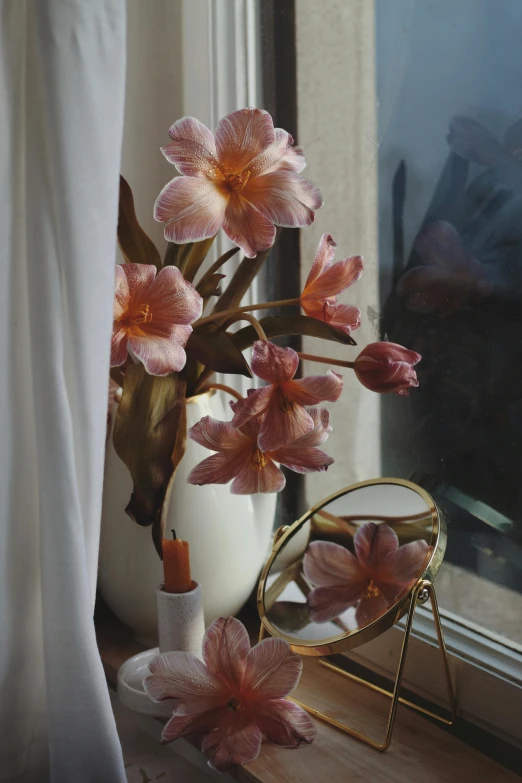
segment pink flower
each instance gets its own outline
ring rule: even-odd
[[[231,404],[234,411],[233,426],[240,427],[257,415],[264,415],[259,432],[259,448],[263,451],[270,451],[292,442],[311,430],[314,425],[310,413],[306,411],[304,405],[315,405],[324,401],[336,401],[340,396],[343,385],[341,375],[329,370],[326,375],[293,380],[299,363],[299,356],[293,349],[279,347],[268,341],[257,341],[253,347],[251,369],[260,378],[271,384],[249,392],[247,398]]]
[[[247,257],[255,257],[257,252],[268,249],[275,241],[275,225],[294,227],[310,225],[322,203],[321,195],[312,183],[299,174],[306,167],[302,149],[294,146],[292,137],[282,129],[274,128],[272,118],[265,110],[245,109],[230,114],[219,122],[215,138],[207,127],[193,117],[183,117],[168,130],[172,142],[161,151],[183,176],[175,178],[163,188],[155,204],[154,216],[157,221],[166,223],[165,236],[168,241],[179,243],[198,241],[215,235],[221,227],[234,243],[241,247]]]
[[[336,295],[355,283],[360,279],[365,265],[362,256],[353,256],[332,264],[335,253],[336,244],[330,234],[323,234],[319,244],[313,264],[301,296],[301,305],[307,315],[330,324],[335,328],[348,334],[359,327],[361,322],[359,308],[353,306],[338,304]]]
[[[419,383],[413,365],[417,364],[422,358],[420,354],[406,349],[398,344],[387,342],[380,342],[367,345],[357,357],[354,364],[354,370],[358,379],[364,386],[372,391],[380,393],[395,393],[405,396],[409,394],[409,387],[418,387]]]
[[[331,430],[328,411],[311,409],[308,414],[312,421],[313,429],[294,442],[272,451],[262,451],[258,445],[258,437],[262,418],[255,418],[238,429],[230,422],[217,421],[208,416],[204,417],[188,431],[189,437],[201,445],[218,453],[205,459],[192,470],[187,479],[189,483],[200,485],[207,484],[225,484],[232,480],[231,493],[236,494],[249,494],[279,492],[284,488],[286,481],[282,472],[275,463],[280,463],[297,473],[324,471],[335,461],[316,446],[326,441]]]
[[[111,366],[123,365],[129,347],[135,356],[142,361],[148,374],[162,376],[182,369],[187,361],[184,347],[192,331],[190,324],[200,317],[202,310],[202,299],[192,285],[186,281],[177,267],[169,266],[164,268],[156,275],[156,266],[139,264],[116,265],[116,284],[111,352]]]
[[[458,233],[452,225],[444,221],[436,221],[425,227],[417,237],[414,248],[422,260],[423,264],[407,270],[397,283],[396,294],[405,300],[406,308],[412,311],[424,313],[434,312],[449,313],[457,312],[487,296],[491,292],[492,287],[481,264],[466,252]]]
[[[355,620],[358,627],[368,624],[381,615],[411,588],[421,576],[427,562],[431,549],[423,539],[400,546],[396,533],[387,525],[370,522],[361,525],[354,537],[355,555],[344,547],[332,542],[316,541],[311,543],[304,557],[303,568],[305,577],[314,588],[307,598],[312,622],[327,622],[340,616],[349,608],[357,605]]]
[[[303,709],[285,698],[298,684],[302,669],[302,662],[299,656],[291,651],[287,642],[273,638],[265,639],[252,648],[245,627],[236,618],[216,619],[207,630],[203,643],[203,662],[188,653],[172,652],[161,654],[150,663],[151,674],[144,680],[144,688],[151,699],[156,702],[171,698],[180,699],[162,733],[164,743],[189,734],[205,735],[202,745],[203,752],[210,755],[209,765],[222,772],[237,764],[244,764],[258,757],[263,737],[272,743],[283,747],[296,748],[303,742],[311,743],[316,734],[311,719]]]

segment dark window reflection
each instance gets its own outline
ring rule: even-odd
[[[449,558],[506,585],[522,590],[522,555],[519,546],[506,547],[506,533],[514,542],[522,540],[522,91],[522,56],[519,44],[522,28],[522,4],[516,0],[451,3],[421,1],[410,14],[407,3],[387,4],[377,0],[378,83],[382,137],[379,149],[382,336],[421,353],[424,361],[417,367],[420,386],[405,405],[402,399],[383,398],[384,475],[415,476],[448,502],[453,511]],[[400,19],[392,23],[389,11],[392,4]],[[394,73],[400,81],[390,92]],[[484,566],[484,551],[491,556]]]

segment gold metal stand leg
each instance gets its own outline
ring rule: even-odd
[[[434,588],[430,581],[423,581],[416,586],[412,595],[395,683],[392,693],[343,670],[326,659],[321,659],[320,663],[335,672],[392,699],[384,742],[380,742],[332,718],[310,706],[295,699],[291,699],[313,716],[362,741],[380,751],[386,751],[390,745],[398,706],[399,702],[419,712],[434,718],[447,725],[452,725],[457,715],[457,709],[447,654],[442,631],[439,612]],[[414,615],[417,604],[424,601],[430,598],[445,678],[448,698],[450,707],[450,717],[447,718],[400,697],[400,691]]]

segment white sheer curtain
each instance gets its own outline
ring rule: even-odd
[[[117,210],[125,73],[125,0],[2,0],[0,42],[0,423],[0,780],[64,783],[120,783],[126,778],[92,622],[99,530],[113,288]]]

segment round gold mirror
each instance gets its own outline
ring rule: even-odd
[[[432,498],[421,488],[411,482],[395,479],[377,479],[348,487],[323,500],[292,525],[278,532],[272,553],[262,573],[258,591],[258,610],[264,629],[271,635],[285,639],[296,652],[307,655],[322,655],[345,651],[370,641],[396,623],[408,610],[413,592],[421,580],[432,583],[442,561],[446,543],[446,533],[444,521]]]

